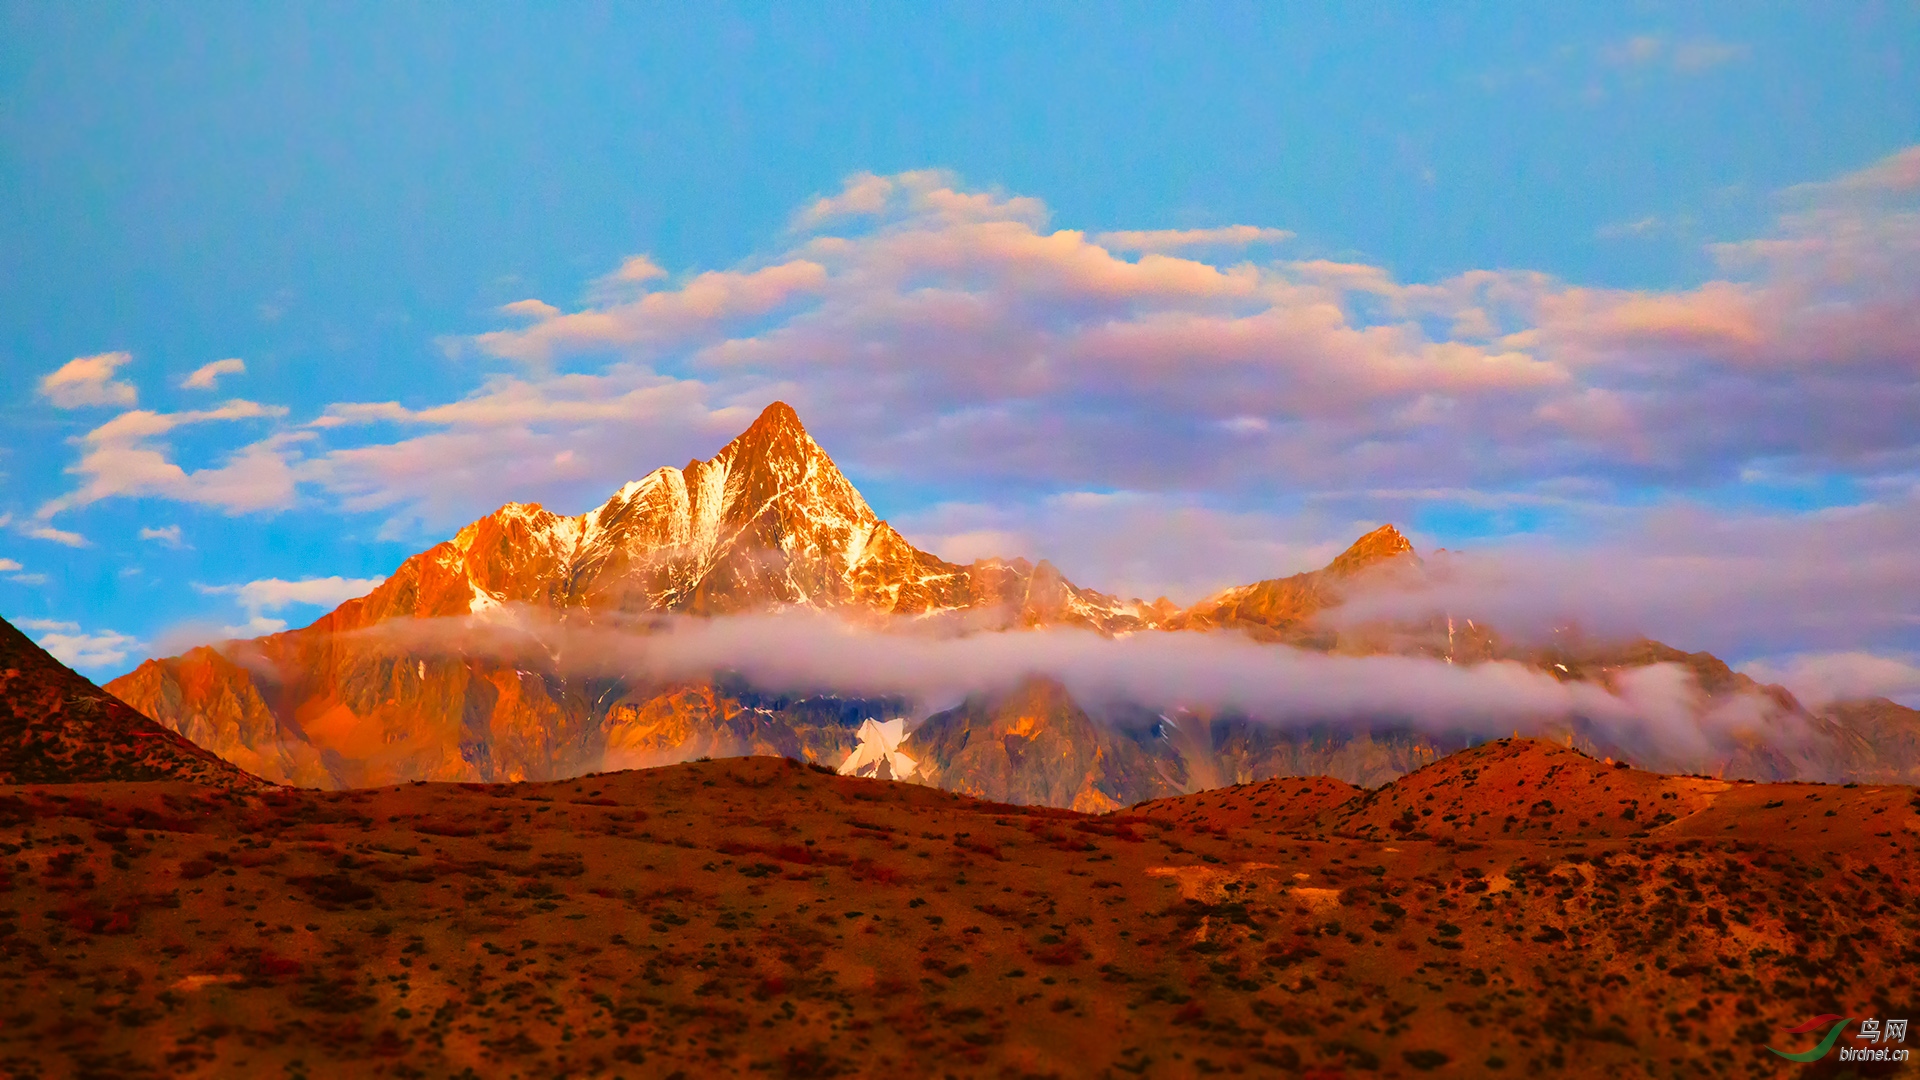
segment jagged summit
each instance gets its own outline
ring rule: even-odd
[[[1416,552],[1410,541],[1391,524],[1385,524],[1361,537],[1330,563],[1326,570],[1336,576],[1351,576],[1379,563],[1405,555],[1412,555]]]
[[[621,487],[603,505],[569,518],[534,504],[511,503],[460,530],[451,540],[410,559],[379,589],[322,621],[342,630],[396,617],[482,614],[510,603],[595,612],[719,614],[797,606],[915,615],[973,608],[1005,609],[1016,625],[1075,623],[1109,631],[1151,627],[1165,612],[1140,601],[1126,601],[1075,586],[1050,565],[992,559],[960,567],[914,547],[879,517],[806,429],[792,406],[777,400],[711,458],[658,469]]]
[[[1370,568],[1398,558],[1418,558],[1411,543],[1390,523],[1365,534],[1323,569],[1231,588],[1206,599],[1169,620],[1170,628],[1239,628],[1265,640],[1279,640],[1302,645],[1324,644],[1325,633],[1313,627],[1314,616],[1340,602],[1343,583]]]
[[[767,405],[749,426],[731,442],[723,453],[738,448],[759,447],[776,454],[781,450],[821,453],[819,446],[812,439],[795,410],[783,401],[776,400]]]

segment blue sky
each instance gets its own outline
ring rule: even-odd
[[[106,676],[198,634],[312,618],[326,602],[510,498],[583,511],[623,480],[712,451],[773,395],[788,398],[885,516],[943,555],[1045,554],[1096,587],[1194,598],[1211,587],[1313,566],[1370,522],[1398,520],[1424,545],[1524,551],[1623,579],[1622,617],[1740,658],[1870,653],[1900,666],[1920,647],[1916,572],[1901,554],[1917,498],[1915,299],[1913,146],[1920,143],[1920,8],[1752,4],[1385,7],[1255,5],[706,7],[694,12],[583,5],[526,7],[0,5],[0,569],[0,609]],[[1733,594],[1800,612],[1762,632],[1712,599]],[[1679,606],[1658,602],[1676,565],[1721,584]],[[1873,573],[1811,572],[1837,546]],[[189,374],[225,358],[245,365],[185,389]],[[76,358],[105,356],[58,386],[44,381]]]

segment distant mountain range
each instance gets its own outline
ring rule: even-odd
[[[1237,713],[1201,715],[1102,702],[1095,717],[1060,684],[1040,676],[920,720],[899,736],[908,701],[773,693],[729,672],[669,681],[601,672],[580,676],[540,649],[508,658],[484,651],[418,654],[390,635],[357,632],[397,621],[492,615],[512,605],[546,612],[566,626],[619,627],[660,615],[721,616],[797,608],[830,610],[861,619],[955,617],[977,634],[1072,626],[1103,633],[1239,631],[1261,641],[1326,652],[1421,654],[1460,663],[1514,659],[1564,680],[1604,681],[1620,668],[1676,662],[1696,673],[1706,707],[1733,694],[1756,694],[1813,735],[1787,746],[1746,738],[1697,761],[1647,761],[1646,766],[1766,780],[1797,778],[1911,783],[1920,780],[1920,714],[1885,700],[1844,704],[1816,716],[1779,687],[1760,687],[1713,658],[1646,641],[1602,646],[1518,647],[1488,629],[1435,623],[1334,629],[1318,619],[1359,575],[1418,556],[1390,524],[1363,536],[1324,569],[1229,589],[1189,607],[1117,597],[1071,583],[1051,563],[990,559],[955,565],[914,547],[872,510],[785,404],[775,403],[712,459],[654,471],[579,517],[512,502],[403,564],[381,586],[303,628],[146,662],[106,687],[121,700],[243,769],[276,782],[325,787],[366,786],[417,779],[487,781],[555,778],[711,756],[775,753],[914,780],[992,799],[1100,810],[1207,787],[1279,775],[1323,774],[1375,786],[1470,743],[1380,722],[1290,729]],[[1595,753],[1627,756],[1594,729],[1574,722],[1562,737]]]

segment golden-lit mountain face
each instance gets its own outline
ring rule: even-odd
[[[582,675],[539,646],[505,656],[478,648],[409,649],[406,628],[446,619],[482,627],[531,613],[560,626],[615,633],[662,614],[708,617],[799,610],[831,611],[859,621],[949,619],[973,632],[1075,627],[1101,634],[1231,631],[1262,641],[1327,652],[1409,654],[1467,663],[1504,657],[1565,678],[1604,682],[1620,669],[1666,661],[1693,670],[1708,698],[1756,689],[1714,658],[1644,642],[1627,649],[1521,649],[1472,624],[1329,626],[1320,618],[1366,575],[1421,567],[1410,541],[1389,524],[1364,535],[1323,569],[1227,589],[1190,607],[1111,596],[1070,582],[1051,563],[987,558],[960,566],[915,548],[876,514],[784,403],[775,403],[711,459],[653,471],[586,513],[567,518],[535,505],[509,504],[405,562],[380,586],[304,628],[147,662],[108,688],[170,729],[261,777],[301,786],[348,787],[416,780],[477,781],[540,780],[710,756],[777,754],[838,766],[858,750],[861,725],[907,715],[907,701],[770,694],[732,675],[655,679],[614,670]],[[1414,770],[1467,743],[1399,727],[1284,730],[1242,715],[1161,715],[1122,703],[1096,720],[1064,686],[1038,675],[924,719],[893,750],[922,765],[912,779],[997,800],[1097,810],[1222,784],[1317,773],[1372,786]],[[1852,722],[1811,716],[1781,690],[1776,705],[1815,733],[1795,751],[1755,742],[1715,767],[1761,780],[1807,777],[1903,781],[1920,772],[1920,716],[1891,703]],[[1621,752],[1588,732],[1568,732],[1595,753]]]

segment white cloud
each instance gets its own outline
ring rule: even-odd
[[[1337,616],[1344,623],[1382,617],[1422,619],[1449,615],[1480,620],[1513,636],[1547,639],[1569,624],[1601,639],[1642,635],[1727,657],[1777,656],[1785,652],[1874,650],[1920,646],[1920,551],[1911,540],[1920,529],[1920,496],[1812,513],[1741,513],[1675,502],[1650,510],[1603,506],[1569,514],[1583,540],[1576,545],[1521,535],[1442,555],[1428,554],[1421,573],[1389,576],[1348,600]]]
[[[95,670],[122,664],[129,653],[141,648],[141,642],[135,637],[110,630],[83,632],[77,623],[38,619],[21,619],[16,624],[33,635],[35,640],[53,656],[71,667],[82,670]]]
[[[1866,195],[1899,195],[1920,190],[1920,144],[1892,154],[1865,168],[1832,180],[1801,184],[1788,189],[1787,195],[1811,199],[1817,202]]]
[[[1722,42],[1711,39],[1697,39],[1688,41],[1677,42],[1672,48],[1672,65],[1676,70],[1689,73],[1702,71],[1747,58],[1751,53],[1751,47],[1745,44]]]
[[[557,354],[574,351],[638,350],[654,352],[715,339],[731,326],[765,316],[784,306],[816,294],[826,281],[826,269],[812,260],[798,258],[748,271],[710,271],[697,275],[677,289],[661,290],[579,312],[551,315],[524,329],[484,333],[473,340],[484,352],[532,364],[544,364]]]
[[[263,615],[252,615],[244,623],[221,626],[220,637],[231,639],[253,638],[278,633],[286,629],[289,625],[286,620],[268,617]]]
[[[228,374],[242,374],[247,370],[244,361],[238,358],[228,358],[211,362],[197,369],[184,379],[180,385],[184,389],[215,389],[220,376]]]
[[[10,558],[0,557],[0,572],[14,572],[22,570],[23,566],[17,561]]]
[[[220,632],[227,637],[249,637],[278,632],[287,628],[287,621],[268,617],[265,613],[280,611],[291,606],[332,608],[347,600],[366,595],[384,582],[385,578],[355,579],[333,576],[324,578],[310,578],[291,581],[277,578],[262,579],[235,585],[210,586],[196,583],[193,588],[205,595],[231,595],[248,616],[247,621],[239,625],[223,627]]]
[[[944,169],[927,169],[882,176],[862,172],[847,178],[839,195],[819,198],[795,216],[795,227],[807,231],[834,222],[852,224],[848,219],[908,218],[928,223],[957,224],[986,221],[1017,221],[1037,228],[1047,220],[1047,209],[1042,201],[1026,197],[1006,197],[990,192],[961,191],[956,175]]]
[[[662,461],[679,459],[777,395],[793,402],[829,449],[859,475],[997,486],[1241,495],[1251,490],[1473,490],[1492,496],[1554,484],[1726,483],[1759,456],[1784,469],[1896,468],[1919,454],[1910,423],[1920,392],[1897,378],[1915,362],[1920,300],[1909,266],[1920,236],[1897,216],[1859,220],[1788,216],[1758,247],[1716,249],[1755,272],[1671,293],[1584,288],[1525,271],[1472,271],[1435,283],[1402,283],[1382,266],[1312,260],[1276,266],[1228,265],[1152,252],[1122,259],[1076,230],[1045,231],[1039,203],[956,189],[943,173],[856,178],[801,219],[861,225],[853,236],[808,236],[750,266],[599,302],[473,339],[479,349],[522,361],[609,354],[599,371],[496,379],[463,399],[432,407],[341,402],[310,426],[335,442],[301,474],[356,509],[382,508],[444,528],[514,497],[589,501]],[[375,421],[421,428],[399,440],[347,433]],[[1861,175],[1898,173],[1884,162]]]
[[[383,583],[385,578],[355,579],[333,576],[324,578],[310,578],[291,581],[276,578],[262,579],[237,585],[199,587],[203,593],[233,595],[238,603],[250,610],[276,611],[291,605],[332,607],[346,600],[364,595]]]
[[[117,351],[75,358],[41,379],[38,392],[59,408],[76,408],[88,406],[131,406],[137,401],[137,392],[133,384],[114,380],[116,369],[132,360],[131,353]]]
[[[43,585],[49,580],[46,574],[39,573],[10,574],[8,580],[18,583],[33,586]]]
[[[837,219],[856,216],[874,216],[883,212],[892,198],[896,185],[894,180],[869,173],[860,173],[847,179],[839,195],[820,197],[797,216],[797,223],[803,227],[812,227]]]

